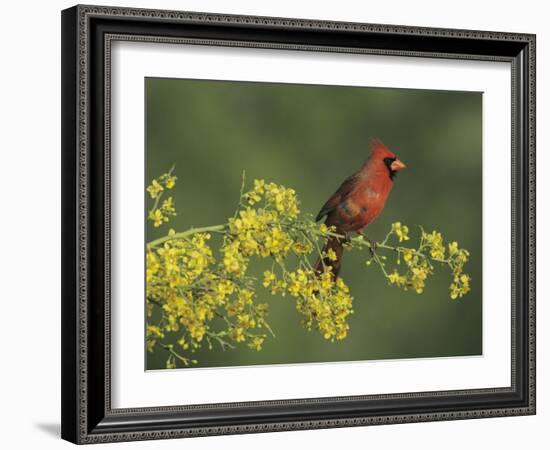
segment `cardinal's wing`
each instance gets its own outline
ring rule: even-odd
[[[357,185],[359,180],[359,174],[355,173],[344,180],[344,181],[332,196],[328,200],[321,209],[316,217],[316,221],[320,220],[325,216],[329,214],[339,205],[343,202],[345,202],[354,189]]]

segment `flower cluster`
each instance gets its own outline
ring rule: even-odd
[[[154,227],[159,227],[163,224],[169,221],[171,217],[176,216],[176,212],[172,196],[167,198],[163,201],[160,206],[149,211],[148,217],[153,223]]]
[[[148,307],[148,318],[147,347],[149,351],[154,351],[155,343],[170,334],[180,349],[193,351],[200,347],[205,340],[211,349],[214,343],[219,344],[222,349],[233,348],[236,343],[246,342],[252,348],[259,350],[267,334],[261,329],[270,330],[267,321],[267,305],[255,303],[255,291],[247,286],[246,281],[235,277],[216,261],[209,243],[211,235],[207,233],[197,233],[187,237],[179,237],[172,232],[173,238],[147,250],[147,282],[146,295]],[[169,348],[171,361],[181,360],[173,346]]]
[[[453,282],[450,286],[450,296],[453,300],[465,296],[470,290],[470,282],[471,278],[469,274],[463,273],[463,269],[465,264],[468,260],[470,254],[467,250],[459,248],[456,241],[448,244],[449,254],[448,260],[453,274]]]
[[[434,230],[430,233],[426,233],[422,230],[422,238],[421,247],[425,247],[429,252],[431,257],[437,260],[438,259],[443,260],[445,257],[445,248],[442,235],[438,232]]]
[[[154,200],[160,196],[166,188],[167,190],[173,189],[175,185],[177,180],[176,176],[172,175],[174,168],[173,168],[167,173],[163,174],[159,177],[152,180],[151,184],[145,190],[150,194],[150,198]]]
[[[292,241],[288,234],[283,230],[282,217],[272,210],[262,208],[254,209],[247,207],[246,209],[239,211],[237,217],[229,219],[229,237],[224,247],[229,246],[235,247],[246,257],[255,256],[266,257],[270,256],[279,257],[285,257],[292,246]]]
[[[391,231],[395,234],[399,241],[400,242],[406,241],[410,239],[408,235],[409,231],[409,230],[408,226],[404,225],[401,224],[401,222],[397,222],[392,224],[392,228]]]
[[[243,344],[255,351],[261,350],[267,335],[274,335],[267,321],[269,305],[258,301],[257,280],[247,273],[253,258],[271,261],[271,269],[264,272],[263,287],[273,295],[287,296],[292,299],[306,329],[317,330],[326,340],[335,341],[345,339],[349,331],[348,318],[353,312],[353,298],[343,278],[333,276],[331,267],[323,263],[323,271],[314,269],[312,263],[315,259],[323,262],[338,260],[333,249],[321,250],[329,237],[342,237],[346,248],[368,249],[371,263],[378,265],[391,284],[422,293],[428,276],[433,274],[435,262],[450,266],[453,276],[450,295],[453,299],[464,296],[469,290],[470,277],[462,271],[470,254],[453,242],[445,247],[440,232],[422,233],[419,248],[412,248],[390,245],[391,238],[399,244],[410,240],[408,226],[395,222],[382,243],[373,243],[361,237],[339,236],[334,228],[317,224],[310,215],[301,213],[295,190],[273,183],[255,179],[252,190],[244,192],[244,178],[236,213],[223,224],[177,232],[171,229],[162,237],[148,243],[146,255],[146,289],[147,311],[146,347],[149,352],[162,351],[167,353],[166,368],[172,368],[198,362],[187,356],[206,344],[209,350],[217,347],[224,351]],[[148,216],[154,227],[160,227],[177,214],[172,197],[162,198],[165,192],[174,188],[177,179],[171,170],[152,181],[147,190],[153,204]],[[404,262],[406,269],[402,274],[396,268],[389,273],[386,269],[385,257],[378,254],[383,250],[397,253],[397,264]]]
[[[336,279],[329,270],[317,275],[311,266],[308,256],[313,252],[318,238],[329,232],[326,226],[320,228],[309,217],[299,220],[299,203],[294,190],[274,183],[267,183],[263,180],[254,180],[254,189],[243,194],[240,207],[235,216],[228,221],[228,231],[221,249],[225,270],[237,276],[244,276],[251,257],[272,258],[275,268],[264,273],[264,285],[272,294],[289,295],[296,298],[296,307],[299,313],[303,315],[306,328],[310,330],[316,328],[327,340],[342,339],[346,337],[348,328],[347,317],[352,311],[352,300],[348,288],[340,278]],[[295,271],[287,267],[285,260],[291,251],[298,259],[298,267]],[[334,251],[330,250],[328,255],[322,255],[330,258],[336,258]],[[280,271],[280,276],[276,276],[276,271]]]
[[[299,205],[294,189],[289,188],[273,183],[267,183],[263,180],[254,180],[254,188],[250,191],[244,194],[244,199],[252,206],[263,201],[266,209],[275,211],[283,217],[292,218],[296,218],[300,212]]]
[[[399,243],[410,239],[408,235],[409,230],[407,226],[398,222],[393,224],[391,230],[383,241],[371,248],[371,259],[366,263],[370,265],[373,261],[380,266],[389,283],[405,290],[411,289],[420,295],[424,290],[427,278],[434,273],[434,262],[450,267],[453,277],[453,281],[450,286],[450,296],[453,300],[463,296],[470,291],[470,276],[462,271],[469,257],[469,251],[459,248],[457,241],[448,244],[448,253],[441,233],[434,230],[430,234],[421,229],[420,243],[417,248],[411,248],[399,246],[392,246],[388,244],[393,235]],[[386,265],[377,254],[378,249],[390,250],[397,253],[397,265],[401,264],[402,259],[407,269],[402,273],[395,266],[392,272],[387,272]]]
[[[243,255],[237,245],[223,245],[221,263],[217,260],[210,244],[212,233],[191,231],[180,233],[170,230],[165,237],[148,244],[146,256],[146,292],[148,321],[146,333],[146,346],[148,351],[155,351],[157,344],[168,352],[167,369],[180,364],[188,365],[197,361],[183,356],[181,352],[194,352],[206,342],[209,349],[218,344],[223,350],[233,347],[239,343],[244,343],[254,350],[260,350],[270,328],[267,322],[267,304],[255,302],[255,292],[250,286],[250,282],[244,277],[246,268],[242,266]],[[155,202],[149,216],[159,211],[164,215],[170,212],[173,205],[171,197],[159,203],[163,190],[173,188],[176,178],[169,173],[153,181],[147,190]]]
[[[161,202],[161,198],[165,190],[169,190],[173,189],[178,178],[172,174],[174,167],[169,172],[164,174],[157,178],[152,180],[151,184],[146,189],[150,196],[154,201],[153,207],[148,211],[148,219],[152,222],[154,227],[159,227],[163,224],[169,221],[171,217],[176,216],[176,211],[173,199],[172,197],[168,197]]]
[[[242,275],[246,270],[250,257],[255,256],[263,258],[272,257],[279,261],[283,260],[292,248],[298,253],[306,254],[311,251],[311,247],[303,243],[294,241],[290,234],[285,230],[292,225],[299,213],[299,204],[295,191],[273,183],[267,183],[263,180],[254,180],[254,190],[242,194],[238,210],[233,218],[228,220],[228,232],[221,250],[224,255],[224,263],[226,270],[237,275]]]
[[[285,272],[279,277],[272,271],[264,271],[264,287],[270,288],[272,293],[278,293],[284,296],[288,294],[297,299],[296,309],[303,317],[304,326],[309,330],[315,325],[326,340],[341,340],[346,337],[349,329],[347,321],[348,316],[353,313],[352,300],[349,289],[341,278],[335,278],[328,266],[321,275],[310,269],[298,269],[292,272]]]
[[[403,252],[403,259],[407,266],[407,270],[404,274],[400,274],[396,269],[387,276],[390,283],[402,288],[414,290],[416,293],[421,294],[424,290],[427,277],[433,273],[433,268],[426,258],[416,254],[411,251],[407,252]]]

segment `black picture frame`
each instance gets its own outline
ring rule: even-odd
[[[244,433],[535,414],[535,35],[524,34],[243,16],[78,5],[62,12],[62,437],[77,444]],[[486,389],[267,401],[208,405],[115,409],[111,408],[110,301],[110,44],[115,40],[134,40],[226,46],[239,46],[327,52],[341,52],[510,62],[512,66],[512,256],[511,386]]]

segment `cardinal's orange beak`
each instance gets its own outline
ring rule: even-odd
[[[406,165],[398,159],[396,159],[390,166],[390,168],[391,170],[396,172],[405,168],[406,168]]]

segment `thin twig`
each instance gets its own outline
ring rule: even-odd
[[[225,347],[227,347],[231,349],[235,349],[235,346],[231,344],[223,339],[217,334],[207,331],[206,334],[209,337],[218,341],[222,349],[222,351],[225,351]]]
[[[228,226],[227,224],[223,224],[224,225],[206,226],[207,227],[192,228],[186,231],[164,236],[148,243],[147,246],[148,249],[155,247],[168,241],[173,240],[182,239],[197,233],[214,232],[222,233],[226,230]]]
[[[196,360],[190,359],[183,356],[178,353],[173,349],[173,345],[166,345],[159,342],[159,344],[173,356],[182,362],[183,362],[184,365],[189,366],[191,362],[192,363],[196,363]]]
[[[242,205],[242,199],[244,194],[244,190],[246,182],[246,175],[245,170],[243,170],[241,178],[241,184],[239,198],[237,206],[233,217],[236,218],[240,209]]]

